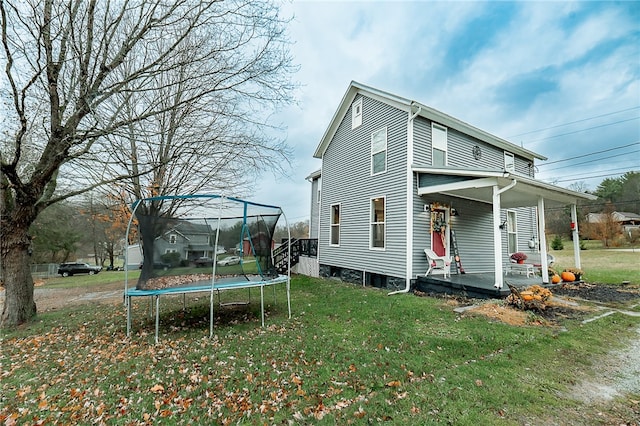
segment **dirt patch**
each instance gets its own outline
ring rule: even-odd
[[[619,286],[615,286],[603,284],[577,283],[567,283],[552,289],[553,294],[555,295],[585,300],[593,301],[614,306],[620,306],[637,300],[640,301],[640,287],[636,285]]]
[[[567,283],[551,288],[553,295],[552,299],[546,304],[546,308],[542,310],[523,310],[506,304],[504,300],[493,300],[475,299],[457,295],[450,295],[427,293],[416,291],[416,295],[422,297],[427,296],[445,299],[445,303],[456,308],[466,307],[458,312],[482,315],[495,320],[518,326],[531,325],[539,325],[554,326],[567,319],[582,320],[596,315],[598,310],[604,307],[619,309],[636,303],[640,305],[640,286],[636,285],[620,286],[601,284]]]
[[[48,288],[43,280],[34,282],[34,300],[39,313],[60,309],[69,306],[75,306],[85,304],[89,302],[94,303],[105,303],[114,304],[123,302],[124,284],[123,282],[112,283],[96,286],[85,287],[81,286],[69,288]],[[5,293],[5,288],[0,288],[0,311],[4,305]]]
[[[466,312],[473,314],[483,315],[488,318],[516,326],[557,326],[562,320],[571,319],[576,319],[580,320],[592,314],[596,309],[592,307],[575,304],[569,302],[558,298],[554,298],[547,304],[545,309],[532,311],[519,309],[506,304],[502,301],[491,301],[471,306]]]

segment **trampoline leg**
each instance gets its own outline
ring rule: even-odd
[[[126,296],[127,314],[127,330],[126,334],[128,338],[130,336],[131,322],[131,298],[130,296]]]
[[[291,311],[290,292],[290,279],[287,279],[286,283],[286,287],[287,299],[288,307],[289,319],[291,319]]]
[[[156,313],[155,332],[155,341],[156,345],[158,343],[159,325],[159,295],[156,295],[156,310],[155,315]]]
[[[261,311],[262,327],[264,327],[265,323],[264,304],[264,286],[260,286],[261,294]]]
[[[186,293],[183,293],[183,312],[187,311],[186,310]]]
[[[276,286],[274,285],[272,285],[273,291],[274,300],[274,304],[277,304],[276,293]]]
[[[214,311],[214,295],[213,290],[210,294],[210,334],[209,338],[213,338],[213,331]],[[218,297],[219,295],[219,290],[218,292]]]

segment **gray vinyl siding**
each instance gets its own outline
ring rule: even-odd
[[[453,128],[447,128],[447,166],[466,169],[477,169],[500,170],[504,169],[504,150],[466,135]],[[414,161],[417,166],[432,166],[431,137],[431,131],[432,121],[422,117],[417,117],[414,121]],[[533,168],[528,165],[533,164],[533,160],[515,155],[515,172],[533,177]],[[473,155],[473,149],[476,145],[481,148],[481,160],[476,160]]]
[[[413,260],[414,264],[412,276],[424,275],[428,266],[423,250],[431,246],[430,221],[429,213],[424,213],[423,206],[435,202],[455,208],[460,216],[450,217],[450,227],[455,230],[462,265],[466,273],[485,273],[494,271],[493,248],[493,218],[491,205],[437,194],[427,196],[414,198],[414,249]],[[536,222],[536,209],[531,207],[515,208],[517,219],[517,238],[518,250],[527,253],[531,253],[538,250],[528,248],[528,243],[533,234],[537,237]],[[509,263],[508,243],[507,230],[503,230],[502,237],[503,264]],[[508,210],[504,209],[501,213],[501,221],[506,220]],[[452,273],[455,273],[455,267],[452,267]]]
[[[318,238],[319,222],[319,195],[318,191],[320,187],[320,178],[312,179],[311,186],[311,203],[310,210],[309,233],[309,238]]]
[[[320,264],[404,278],[406,266],[406,137],[407,112],[363,96],[363,125],[351,130],[351,113],[345,114],[323,157],[319,248]],[[385,250],[370,250],[370,202],[373,197],[386,197],[385,234]],[[371,177],[371,133],[387,126],[387,171]],[[341,203],[340,247],[329,246],[330,205]]]
[[[423,250],[430,247],[430,234],[429,230],[430,222],[430,214],[424,211],[424,205],[429,203],[420,197],[414,194],[413,197],[413,248],[412,258],[413,262],[413,270],[411,276],[414,277],[424,275],[427,269],[427,261]],[[414,175],[413,179],[414,185],[416,188],[418,175]]]
[[[459,216],[450,218],[450,227],[455,230],[462,265],[466,273],[493,272],[494,265],[493,258],[492,206],[486,204],[435,194],[428,197],[415,197],[414,208],[414,265],[413,276],[424,275],[428,266],[423,249],[431,247],[430,214],[423,211],[423,205],[436,202],[453,207],[458,211]],[[455,267],[452,266],[452,273],[455,273]]]

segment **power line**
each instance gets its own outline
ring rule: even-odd
[[[577,180],[583,175],[592,176],[590,175],[594,172],[584,172],[582,173],[565,175],[561,176],[557,176],[558,179],[563,178],[561,179],[572,177],[576,177],[575,181],[576,180]],[[619,167],[613,169],[603,170],[598,170],[598,172],[605,173],[603,172],[608,172],[621,171],[622,173],[631,172],[635,171],[633,166],[631,166],[631,169],[625,171],[623,170]]]
[[[543,141],[563,136],[569,135],[586,131],[595,129],[609,126],[634,120],[640,119],[640,117],[634,117],[629,119],[616,121],[616,122],[604,124],[574,131],[556,135],[544,138],[527,141],[526,143],[531,143]]]
[[[596,175],[579,179],[567,179],[555,180],[556,183],[561,182],[573,181],[580,180],[587,180],[595,178],[606,177],[610,177],[620,175],[629,172],[627,171],[623,172],[617,173],[609,173],[598,175]]]
[[[603,160],[628,155],[628,154],[640,152],[640,150],[635,150],[633,151],[627,152],[610,156],[598,158],[597,160]],[[589,160],[587,161],[571,164],[572,168],[574,166],[591,163],[596,160]]]
[[[636,200],[632,200],[615,202],[604,200],[597,202],[586,204],[580,204],[576,207],[580,208],[599,207],[603,207],[607,205],[607,204],[611,204],[617,207],[632,204],[636,204],[640,202],[640,199]],[[549,211],[556,210],[565,210],[566,206],[560,207],[545,207],[545,210]]]
[[[571,157],[565,159],[552,161],[537,165],[537,167],[540,167],[561,162],[568,161],[589,156],[602,153],[613,151],[619,149],[626,148],[635,145],[640,144],[640,141],[635,141],[635,142],[625,145],[594,152]],[[601,159],[611,158],[610,157],[606,157]],[[577,164],[583,164],[582,162]],[[632,152],[637,152],[636,150]],[[624,153],[620,155],[625,155]]]
[[[531,131],[526,132],[507,137],[509,139],[530,134],[561,127],[582,122],[617,114],[623,112],[625,112],[640,108],[640,106],[636,106],[630,108],[612,112],[603,114],[596,116],[582,119],[571,122],[566,123],[553,126]]]

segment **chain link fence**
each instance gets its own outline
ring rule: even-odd
[[[58,264],[54,263],[47,264],[37,264],[31,265],[31,272],[33,279],[39,279],[51,278],[57,276]]]

